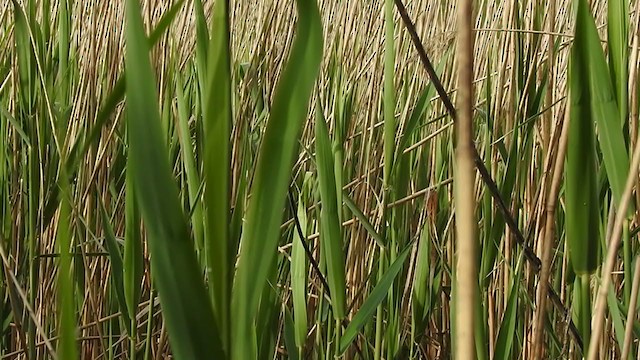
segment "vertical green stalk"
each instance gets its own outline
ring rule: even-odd
[[[130,338],[130,354],[132,359],[135,359],[137,328],[136,316],[141,294],[141,286],[143,274],[143,257],[142,240],[140,236],[140,219],[138,207],[134,192],[132,171],[127,170],[125,176],[125,230],[124,261],[124,274],[123,278],[124,288],[124,296],[131,323],[129,334]]]
[[[396,128],[395,119],[395,100],[394,77],[395,48],[394,41],[394,20],[393,16],[394,0],[385,0],[385,36],[384,75],[383,93],[384,131],[384,171],[383,178],[385,189],[385,193],[389,191],[390,182],[395,146],[395,132]]]
[[[382,341],[384,329],[383,328],[383,307],[382,302],[377,306],[376,311],[375,336],[374,359],[377,360],[381,359],[383,349],[382,348]],[[377,280],[378,284],[380,282],[384,273],[385,269],[384,265],[386,261],[385,254],[386,256],[386,252],[381,248],[380,250],[378,271]]]
[[[0,242],[0,248],[6,248],[5,239],[9,239],[11,230],[9,225],[12,218],[11,214],[9,182],[9,166],[7,150],[9,147],[7,146],[8,130],[7,121],[0,121]],[[7,294],[7,282],[0,282],[0,299],[5,299]],[[4,350],[7,346],[6,341],[4,337],[0,337],[0,355],[4,355]],[[4,279],[6,275],[4,271],[4,267],[0,265],[0,278]],[[4,319],[8,312],[5,312],[3,308],[0,308],[0,319]]]
[[[151,349],[151,345],[153,341],[154,337],[152,336],[154,323],[153,321],[154,311],[154,301],[156,293],[155,289],[152,287],[150,291],[150,299],[148,307],[147,325],[146,332],[147,336],[145,342],[144,355],[143,360],[151,360],[152,354]]]
[[[394,80],[395,58],[393,0],[385,0],[384,7],[385,30],[384,55],[383,94],[384,132],[383,153],[384,151],[383,176],[383,217],[381,225],[380,233],[385,235],[388,217],[386,204],[390,201],[391,192],[390,186],[393,162],[393,158],[395,147],[395,95]],[[383,311],[382,304],[379,304],[376,310],[375,343],[374,354],[374,359],[379,360],[382,356],[383,350],[382,346],[383,324]],[[385,264],[385,249],[381,249],[378,267],[378,276],[380,277],[384,274]]]
[[[231,73],[231,64],[228,0],[220,0],[214,4],[212,37],[209,47],[208,62],[206,71],[207,81],[204,97],[203,112],[205,141],[204,158],[204,178],[206,184],[204,194],[206,212],[205,241],[206,265],[206,274],[209,281],[209,292],[213,305],[214,313],[221,336],[224,349],[228,354],[229,348],[231,283],[235,254],[229,254],[230,241],[229,234],[230,212],[230,144],[232,116]]]
[[[624,303],[629,304],[630,299],[631,295],[632,281],[633,278],[632,273],[632,245],[630,236],[629,231],[629,219],[625,219],[623,225],[622,241],[623,243],[623,260],[624,280],[625,278],[623,290],[624,294]]]
[[[39,286],[38,273],[39,256],[36,223],[38,204],[37,192],[39,187],[38,176],[38,166],[40,162],[38,156],[38,135],[32,122],[25,121],[24,127],[32,139],[31,144],[28,148],[23,170],[27,177],[25,189],[26,194],[26,201],[24,205],[27,210],[26,233],[27,243],[29,288],[28,301],[32,308],[36,308],[36,300]],[[17,118],[22,117],[33,116],[36,87],[34,64],[34,55],[30,43],[28,26],[29,22],[17,1],[13,0],[15,51],[14,55],[17,66],[19,85],[18,102],[20,111],[16,114]],[[27,327],[28,356],[36,357],[36,330],[34,322],[29,319]]]
[[[589,348],[589,343],[591,336],[591,303],[590,280],[590,274],[584,274],[575,279],[580,282],[579,299],[580,306],[579,307],[580,312],[578,316],[578,328],[583,341],[584,356],[586,357],[586,353]]]
[[[205,99],[207,75],[207,63],[209,43],[209,32],[207,28],[206,20],[202,0],[194,0],[194,10],[196,18],[196,70],[201,99]]]
[[[73,289],[70,248],[71,244],[71,233],[70,229],[71,215],[70,197],[68,183],[64,167],[61,167],[61,176],[59,184],[61,188],[60,196],[61,196],[59,220],[56,241],[58,245],[58,250],[60,254],[60,261],[58,277],[58,308],[60,312],[60,341],[58,351],[58,355],[60,359],[78,359],[75,334],[76,328],[75,311]]]
[[[61,332],[60,336],[59,355],[60,359],[77,359],[76,334],[75,302],[72,275],[71,255],[70,253],[72,244],[71,239],[72,235],[71,226],[71,206],[72,196],[66,167],[61,165],[59,174],[60,200],[60,212],[59,216],[57,240],[60,256],[60,264],[58,278],[59,303]],[[65,138],[68,120],[65,115],[66,111],[68,91],[69,87],[67,69],[70,39],[68,0],[62,0],[60,4],[58,29],[60,66],[57,80],[59,88],[57,100],[63,110],[59,118],[58,135],[61,139]],[[60,157],[62,164],[66,159],[66,152],[63,148]],[[48,14],[43,15],[46,19]]]
[[[69,11],[68,0],[61,0],[59,4],[59,23],[58,30],[59,52],[59,68],[58,73],[59,91],[58,93],[66,99],[69,87],[68,82],[68,68],[70,44]],[[66,106],[66,102],[62,104]]]

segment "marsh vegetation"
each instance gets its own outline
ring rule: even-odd
[[[13,0],[0,2],[0,355],[4,359],[328,359],[443,359],[640,358],[638,308],[640,233],[638,70],[640,1],[613,0],[477,1],[196,0],[140,1]]]

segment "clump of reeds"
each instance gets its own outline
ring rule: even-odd
[[[0,273],[0,358],[110,358],[251,359],[282,358],[302,359],[539,358],[635,358],[638,354],[637,292],[640,276],[637,209],[639,164],[637,75],[640,2],[536,1],[316,1],[152,1],[124,0],[109,2],[11,0],[0,3]]]

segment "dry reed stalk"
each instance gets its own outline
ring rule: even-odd
[[[458,117],[455,126],[457,138],[455,151],[456,167],[454,174],[454,190],[457,246],[456,285],[454,299],[456,303],[455,352],[457,358],[464,359],[475,359],[474,335],[476,322],[474,313],[476,308],[478,280],[477,275],[477,245],[475,211],[475,179],[474,158],[475,148],[473,142],[473,92],[474,34],[472,28],[474,21],[472,0],[463,0],[458,2],[458,37],[457,41],[458,57]]]
[[[546,307],[549,288],[549,279],[551,267],[551,254],[553,246],[555,242],[555,217],[556,207],[562,179],[564,166],[564,159],[566,154],[567,146],[569,119],[568,112],[570,107],[567,106],[564,118],[556,157],[551,185],[542,218],[545,222],[544,228],[541,234],[540,242],[542,243],[542,255],[541,259],[542,265],[538,284],[534,333],[532,346],[533,350],[532,359],[543,359],[544,331],[544,324],[547,314]]]

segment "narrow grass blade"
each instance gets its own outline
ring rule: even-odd
[[[35,93],[36,89],[35,58],[30,41],[29,34],[29,24],[25,14],[16,0],[12,0],[14,17],[14,34],[17,63],[17,77],[19,81],[21,91],[19,95],[22,103],[20,107],[27,112],[33,111]]]
[[[245,175],[246,173],[247,161],[243,161],[242,166],[241,177],[238,181],[234,208],[231,217],[230,231],[229,236],[230,234],[229,259],[235,259],[237,255],[243,227],[243,217],[245,213],[245,199],[248,185],[248,181]],[[229,274],[232,279],[233,277],[233,271]]]
[[[614,332],[614,336],[620,349],[622,349],[624,344],[625,331],[625,327],[622,320],[623,319],[623,315],[618,304],[613,286],[610,286],[610,289],[607,293],[607,304],[611,317],[611,321],[613,325]]]
[[[108,251],[111,264],[111,272],[110,277],[113,288],[114,287],[117,300],[125,322],[127,326],[127,331],[129,331],[130,327],[131,316],[129,315],[124,292],[124,281],[123,279],[124,267],[122,258],[113,229],[111,225],[109,216],[102,201],[100,199],[100,214],[104,232],[106,245]]]
[[[178,135],[187,183],[187,187],[189,199],[189,204],[193,211],[191,215],[191,221],[196,247],[196,251],[199,253],[203,252],[204,244],[204,220],[203,216],[202,203],[199,199],[199,195],[198,191],[200,187],[201,181],[196,162],[194,148],[191,139],[188,122],[189,121],[187,107],[182,83],[178,76],[177,80],[176,89],[178,116]],[[205,261],[202,261],[203,266]]]
[[[628,52],[629,10],[629,5],[628,0],[608,0],[607,25],[609,64],[610,75],[612,80],[615,97],[618,106],[620,117],[620,125],[623,129],[626,125],[628,111],[628,85],[629,81],[628,66]]]
[[[308,328],[307,319],[307,274],[309,268],[303,242],[307,240],[299,236],[298,231],[294,231],[292,248],[291,253],[291,292],[293,308],[293,315],[295,338],[295,343],[299,357],[302,357],[304,346],[306,340]],[[302,232],[302,236],[306,237],[307,226],[306,199],[307,196],[303,190],[298,197],[298,204],[297,215]],[[310,173],[308,173],[303,184],[303,189],[307,188],[311,180]]]
[[[384,153],[383,174],[383,178],[385,191],[389,190],[395,146],[396,125],[395,112],[396,105],[394,80],[395,68],[395,46],[394,35],[393,0],[385,0],[384,25],[385,32],[384,41],[384,68],[383,91],[384,135],[383,148]]]
[[[342,225],[338,215],[337,194],[331,143],[322,111],[318,106],[317,110],[315,131],[316,139],[316,159],[321,205],[320,223],[322,236],[321,248],[324,253],[328,284],[330,289],[333,314],[336,320],[340,320],[345,316],[346,300],[345,257],[343,248]]]
[[[399,143],[398,153],[402,153],[408,146],[414,131],[419,127],[420,121],[425,115],[430,106],[430,100],[432,99],[435,88],[431,82],[426,87],[418,99],[414,108],[405,126],[404,131]],[[440,77],[444,71],[444,67],[447,63],[449,51],[446,54],[437,66],[436,70],[436,74]]]
[[[511,359],[515,335],[518,312],[518,302],[521,276],[522,274],[522,256],[519,261],[514,280],[508,297],[506,310],[505,310],[496,341],[494,357],[495,360],[504,360]]]
[[[66,112],[68,92],[69,88],[68,65],[69,61],[70,39],[70,22],[69,5],[68,0],[61,0],[59,5],[58,28],[58,32],[59,44],[58,48],[59,60],[59,66],[57,78],[57,84],[58,88],[57,96],[63,111]],[[63,120],[67,123],[67,118]],[[44,18],[48,18],[45,15]]]
[[[205,140],[204,145],[204,171],[205,189],[204,194],[206,214],[206,228],[205,245],[206,271],[214,313],[225,350],[229,350],[231,284],[229,275],[233,270],[235,256],[229,256],[230,239],[229,234],[230,212],[230,168],[232,111],[231,106],[231,63],[229,21],[229,5],[228,0],[215,1],[214,7],[212,36],[208,56],[206,89],[204,95],[203,116]]]
[[[216,328],[212,309],[201,276],[178,195],[178,190],[173,179],[166,146],[163,142],[154,76],[149,58],[149,45],[145,36],[138,0],[127,0],[126,5],[126,39],[127,49],[126,56],[128,129],[130,137],[129,166],[133,179],[134,189],[148,236],[149,247],[155,283],[158,290],[172,348],[176,357],[183,359],[204,359],[223,358],[222,345]]]
[[[302,358],[299,352],[299,347],[297,344],[297,338],[295,334],[296,333],[295,324],[293,319],[291,313],[288,308],[285,308],[284,331],[284,335],[285,345],[287,352],[288,359],[293,360],[298,360]]]
[[[5,117],[15,130],[20,136],[27,146],[31,147],[31,142],[28,135],[26,133],[23,129],[19,122],[17,122],[13,116],[4,108],[0,106],[0,114]]]
[[[422,332],[426,325],[426,315],[429,305],[427,303],[429,292],[430,278],[429,280],[431,261],[431,237],[429,231],[429,224],[425,224],[420,234],[416,256],[413,283],[413,292],[412,301],[413,319],[417,327],[417,332]]]
[[[124,269],[123,281],[124,285],[124,295],[127,307],[131,320],[131,327],[129,332],[131,341],[131,352],[135,352],[135,345],[137,333],[136,315],[141,295],[141,288],[144,270],[144,262],[142,244],[142,240],[140,234],[140,215],[136,197],[134,193],[133,177],[130,171],[126,169],[125,190],[125,232],[124,259],[123,263]]]
[[[344,353],[368,321],[369,322],[377,307],[386,298],[391,287],[395,279],[401,271],[413,245],[411,242],[398,256],[395,261],[391,264],[362,305],[345,330],[341,338],[339,347],[340,353]]]
[[[376,231],[374,227],[370,222],[368,218],[360,209],[351,198],[348,194],[344,193],[343,196],[344,203],[345,203],[352,213],[360,222],[381,249],[385,249],[385,242],[383,237]]]
[[[202,0],[194,0],[193,4],[196,17],[196,64],[199,88],[202,95],[206,92],[206,81],[207,77],[206,72],[207,66],[206,68],[208,54],[209,42],[209,32],[207,26]]]
[[[307,115],[309,101],[315,80],[318,74],[322,55],[323,41],[320,15],[315,0],[297,0],[298,18],[297,31],[291,50],[290,60],[286,64],[276,88],[272,107],[257,162],[250,199],[247,208],[246,221],[242,237],[232,299],[233,332],[232,341],[232,357],[239,360],[255,358],[255,345],[247,342],[250,338],[261,293],[266,281],[266,275],[275,258],[280,229],[294,154],[298,146],[298,138],[301,127]]]

